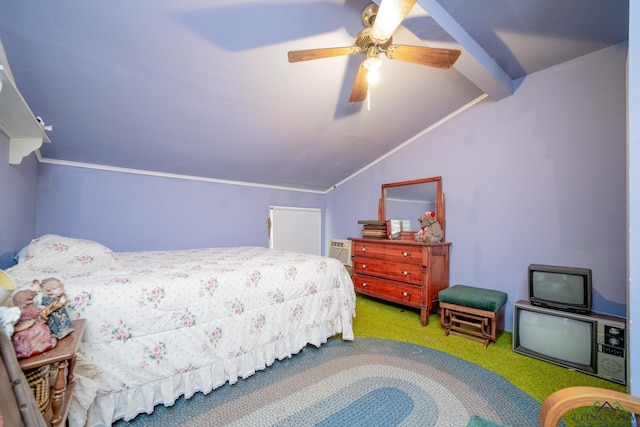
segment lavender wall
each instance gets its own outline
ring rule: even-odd
[[[322,208],[322,195],[266,188],[252,187],[123,173],[46,164],[41,164],[38,186],[38,206],[36,234],[53,233],[96,240],[116,251],[175,249],[220,246],[269,246],[266,224],[270,205]]]
[[[627,48],[625,44],[603,50],[527,77],[514,95],[499,102],[485,100],[410,144],[327,195],[327,236],[341,238],[360,235],[357,219],[376,217],[381,183],[442,175],[446,204],[446,236],[452,244],[450,276],[452,282],[502,290],[509,294],[506,317],[507,327],[511,331],[513,302],[527,297],[527,266],[531,263],[589,267],[593,269],[594,310],[626,316],[626,190],[625,65]]]
[[[326,240],[360,235],[357,219],[376,218],[381,183],[442,175],[446,200],[447,240],[452,242],[451,283],[461,283],[503,290],[510,295],[506,321],[510,326],[513,302],[526,297],[526,267],[531,263],[592,267],[595,287],[595,310],[625,316],[626,291],[625,94],[626,45],[619,45],[529,76],[521,83],[515,95],[496,103],[486,100],[437,128],[324,196],[319,194],[210,183],[41,164],[38,185],[37,235],[50,232],[97,240],[118,251],[213,246],[248,245],[268,246],[266,221],[269,205],[324,207]]]
[[[0,198],[2,205],[0,212],[0,221],[3,225],[0,229],[0,268],[4,268],[11,264],[14,253],[30,242],[34,235],[36,208],[36,186],[38,165],[35,155],[28,156],[18,165],[9,165],[9,145],[8,138],[0,131]]]

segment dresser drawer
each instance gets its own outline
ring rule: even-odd
[[[387,243],[383,240],[374,240],[370,243],[362,240],[354,240],[352,252],[354,256],[365,256],[368,258],[376,258],[394,262],[399,262],[411,264],[420,264],[422,261],[423,247],[421,246],[407,244]]]
[[[384,261],[372,258],[357,257],[354,258],[353,268],[356,273],[372,276],[379,276],[387,279],[419,285],[422,283],[421,276],[422,268],[420,264],[397,263]]]
[[[356,274],[354,274],[354,285],[355,291],[364,294],[409,306],[419,308],[421,305],[421,288],[418,286],[414,286],[390,280]]]

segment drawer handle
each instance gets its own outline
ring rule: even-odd
[[[366,283],[362,283],[362,287],[366,287],[369,285]]]
[[[401,273],[405,276],[409,275],[409,272],[408,271],[404,271]]]
[[[367,251],[366,247],[363,246],[361,250],[362,252],[366,252]]]
[[[362,264],[362,269],[366,269],[367,268],[367,264]]]
[[[409,255],[409,253],[405,251],[402,251],[402,255],[405,257],[408,257]]]
[[[405,297],[407,297],[411,295],[412,294],[407,293],[409,292],[404,292],[401,294]]]

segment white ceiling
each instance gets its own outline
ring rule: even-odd
[[[394,36],[394,43],[462,49],[462,54],[453,69],[444,70],[384,59],[380,83],[371,88],[370,105],[347,103],[361,56],[329,58],[292,64],[287,61],[288,50],[351,46],[362,27],[361,13],[369,0],[321,1],[285,0],[275,2],[238,0],[125,0],[77,1],[67,0],[0,0],[0,34],[17,86],[35,115],[54,127],[48,134],[51,143],[41,147],[42,158],[311,190],[324,191],[483,94],[496,101],[517,92],[518,78],[628,39],[628,0],[420,0]]]

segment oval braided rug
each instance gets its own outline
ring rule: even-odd
[[[333,338],[320,348],[310,346],[291,358],[276,362],[271,367],[233,385],[225,385],[206,395],[199,393],[188,400],[179,399],[173,407],[158,406],[152,415],[140,415],[127,423],[122,421],[115,426],[162,426],[173,425],[196,426],[294,426],[309,425],[332,426],[445,426],[464,427],[473,415],[513,427],[536,426],[540,403],[498,375],[477,365],[439,351],[412,344],[379,339],[358,338],[352,343]]]

